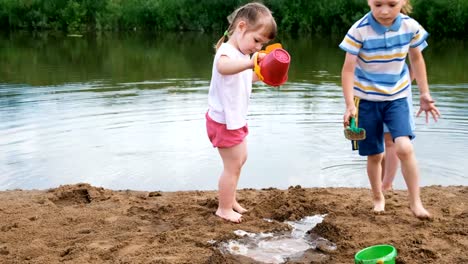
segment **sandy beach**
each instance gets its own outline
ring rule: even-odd
[[[418,220],[409,211],[406,191],[395,191],[386,194],[387,201],[386,212],[378,214],[372,213],[369,189],[347,188],[302,188],[298,185],[285,190],[273,189],[241,189],[238,194],[240,203],[250,209],[241,224],[235,224],[224,221],[214,215],[217,205],[216,191],[165,192],[155,191],[148,192],[125,190],[118,191],[95,187],[84,183],[61,186],[47,190],[13,190],[0,192],[0,263],[258,263],[251,259],[241,256],[222,253],[218,248],[221,243],[238,238],[233,232],[238,229],[255,233],[288,230],[285,220],[298,220],[306,216],[326,214],[325,220],[309,232],[308,236],[320,236],[336,244],[336,250],[308,250],[301,256],[287,261],[287,263],[353,263],[354,254],[361,249],[376,244],[391,244],[398,250],[397,263],[468,263],[468,186],[429,186],[421,189],[424,204],[433,215],[432,220]]]

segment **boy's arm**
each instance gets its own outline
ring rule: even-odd
[[[426,124],[429,120],[428,112],[432,115],[435,121],[440,117],[440,113],[435,104],[435,103],[430,94],[429,87],[427,79],[426,67],[424,59],[421,50],[417,48],[410,48],[409,52],[409,56],[411,65],[411,70],[419,88],[420,96],[420,108],[417,114],[418,117],[423,111],[426,113]]]
[[[415,78],[418,85],[419,89],[421,95],[426,94],[430,96],[427,78],[426,67],[425,63],[424,58],[421,51],[417,48],[410,48],[409,53],[410,63],[411,67],[411,71],[412,77],[414,77]]]
[[[357,62],[357,56],[347,52],[343,66],[341,75],[342,81],[342,86],[346,107],[346,111],[344,115],[344,126],[348,126],[350,117],[356,114],[356,111],[354,103],[354,73]]]

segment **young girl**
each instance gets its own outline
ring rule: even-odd
[[[358,126],[365,129],[367,136],[365,140],[359,141],[359,154],[367,157],[367,172],[371,185],[374,211],[385,211],[385,201],[381,188],[381,163],[384,151],[383,136],[383,123],[387,126],[393,138],[397,155],[401,163],[402,171],[408,189],[411,212],[418,218],[429,218],[430,214],[424,207],[420,198],[419,181],[419,171],[411,140],[414,136],[409,119],[409,106],[406,98],[411,90],[410,74],[404,59],[409,55],[412,70],[420,91],[420,107],[418,115],[425,110],[427,120],[429,111],[436,120],[440,113],[431,97],[427,81],[425,63],[421,52],[427,45],[425,40],[428,34],[415,20],[401,13],[402,8],[408,4],[406,0],[368,0],[371,11],[353,25],[340,45],[341,49],[347,51],[342,71],[342,84],[346,107],[344,117],[344,125],[348,126],[350,116],[355,116]]]
[[[246,119],[249,100],[252,88],[252,82],[257,81],[258,78],[253,71],[254,63],[252,54],[260,50],[262,46],[276,37],[277,28],[276,23],[269,9],[260,3],[249,3],[235,10],[228,18],[230,24],[225,34],[218,42],[216,47],[217,51],[214,60],[208,101],[209,107],[206,117],[206,123],[208,136],[213,146],[217,147],[223,163],[223,171],[219,179],[219,204],[216,215],[224,219],[237,223],[241,222],[242,213],[248,211],[236,201],[236,189],[242,168],[247,158],[247,149],[245,137],[249,134]],[[263,58],[264,54],[260,54],[259,61]],[[224,42],[227,36],[228,42]]]

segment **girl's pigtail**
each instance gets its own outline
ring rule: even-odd
[[[243,7],[241,7],[236,10],[227,17],[228,23],[229,21],[229,26],[227,30],[225,31],[223,35],[218,41],[215,46],[216,51],[218,50],[220,46],[224,43],[226,38],[229,38],[229,35],[232,34],[233,29],[232,28],[239,11],[243,9]]]
[[[413,8],[410,2],[410,0],[407,0],[405,5],[402,8],[402,13],[406,15],[409,15],[412,11]]]
[[[229,33],[228,30],[226,30],[223,35],[218,41],[215,46],[216,51],[218,50],[221,45],[225,42],[226,37],[229,37]]]

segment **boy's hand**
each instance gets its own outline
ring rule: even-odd
[[[428,112],[432,115],[433,119],[437,122],[438,118],[440,118],[440,112],[435,105],[435,101],[432,98],[429,93],[425,93],[420,95],[420,108],[416,116],[418,117],[423,111],[426,113],[426,123],[430,122],[429,121],[429,116]]]
[[[343,124],[345,128],[349,126],[349,121],[351,117],[351,116],[355,116],[356,112],[356,109],[354,105],[348,107],[347,108],[343,117]]]

